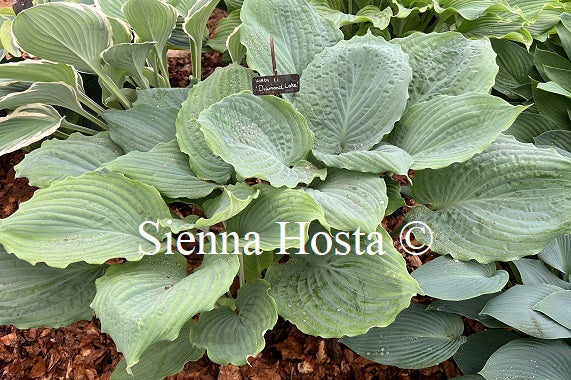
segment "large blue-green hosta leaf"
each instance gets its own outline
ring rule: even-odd
[[[199,312],[211,310],[217,301],[229,288],[239,268],[237,255],[207,255],[199,268],[187,277],[186,260],[182,255],[166,255],[160,254],[145,259],[138,263],[128,263],[110,267],[104,276],[97,280],[97,293],[92,305],[101,323],[102,331],[110,334],[116,344],[119,351],[124,354],[127,369],[136,364],[147,349],[157,342],[175,340],[179,335],[181,329],[187,321]]]
[[[487,380],[502,379],[507,377],[519,379],[550,380],[568,380],[571,376],[571,362],[568,357],[571,357],[571,347],[562,341],[548,341],[536,339],[519,339],[510,342],[500,348],[489,358],[484,367],[479,373]]]
[[[508,281],[509,275],[505,270],[496,270],[495,263],[485,264],[481,264],[472,261],[464,262],[460,262],[451,258],[446,256],[441,256],[421,266],[411,274],[416,279],[426,295],[444,300],[448,300],[455,301],[469,299],[485,294],[494,293],[502,290]]]
[[[227,97],[201,113],[198,119],[207,144],[214,153],[233,166],[237,173],[244,178],[254,177],[267,180],[275,187],[286,186],[292,188],[301,183],[309,184],[317,176],[325,180],[326,171],[318,169],[306,159],[313,145],[313,135],[304,117],[285,101],[276,97],[257,97],[248,92],[244,92]]]
[[[242,44],[246,46],[248,52],[247,56],[248,66],[262,75],[273,75],[270,47],[270,36],[274,37],[275,50],[278,74],[301,74],[314,57],[325,48],[336,44],[343,36],[340,30],[331,23],[323,18],[304,0],[245,0],[241,10],[241,18],[243,23],[240,34]]]
[[[82,264],[75,264],[65,269],[59,269],[51,268],[43,264],[31,265],[6,252],[0,245],[0,323],[5,325],[10,324],[22,329],[34,327],[47,326],[55,328],[68,325],[82,319],[91,319],[93,312],[89,306],[95,295],[95,280],[104,273],[105,267]]]
[[[510,6],[507,0],[436,0],[434,3],[434,10],[442,16],[438,17],[446,17],[456,13],[465,19],[472,20],[476,19],[486,13],[502,11],[510,11]]]
[[[554,285],[564,289],[571,289],[571,283],[564,281],[558,277],[545,266],[541,261],[533,259],[522,258],[513,262],[517,268],[523,284],[525,285],[548,284]]]
[[[555,269],[567,274],[571,274],[571,234],[566,234],[557,237],[546,244],[542,251],[538,254],[539,258]]]
[[[437,169],[445,167],[455,162],[462,162],[483,151],[507,129],[511,126],[519,114],[525,110],[525,106],[513,106],[499,98],[486,94],[476,94],[472,93],[455,96],[440,95],[409,107],[390,135],[388,141],[412,155],[414,162],[411,169],[419,170],[427,168]]]
[[[399,312],[408,306],[412,296],[421,291],[416,282],[407,272],[404,260],[399,252],[393,246],[391,237],[381,228],[382,242],[378,241],[375,245],[381,244],[385,252],[381,255],[358,255],[355,249],[355,238],[347,236],[341,239],[350,244],[350,250],[334,241],[328,254],[321,256],[314,252],[310,244],[305,248],[309,255],[293,255],[286,264],[274,264],[267,271],[265,279],[271,284],[270,294],[276,301],[279,314],[296,325],[304,333],[328,338],[363,334],[373,326],[386,326],[392,323]],[[323,239],[318,239],[317,248],[323,253],[327,249]],[[365,249],[370,242],[362,237],[360,249]],[[342,252],[348,251],[347,255],[335,255],[335,248]],[[311,227],[312,234],[324,230]]]
[[[170,218],[170,212],[157,190],[143,183],[131,180],[119,174],[113,173],[106,174],[88,173],[78,177],[70,177],[53,184],[48,188],[36,191],[32,199],[22,204],[17,212],[6,219],[0,220],[0,242],[9,253],[15,253],[18,257],[31,263],[44,262],[53,267],[63,268],[72,263],[83,261],[93,264],[101,264],[112,258],[125,258],[129,260],[139,260],[143,257],[139,252],[139,246],[148,251],[153,251],[154,245],[139,234],[139,225],[144,222]],[[147,231],[151,233],[161,234],[156,231]]]
[[[121,173],[132,179],[140,181],[154,187],[164,196],[171,199],[183,198],[193,200],[203,198],[221,186],[197,178],[190,168],[186,155],[180,151],[178,143],[174,140],[167,143],[161,143],[147,152],[141,152],[133,151],[125,155],[103,165],[102,168]]]
[[[356,37],[349,41],[344,41],[319,53],[304,71],[301,80],[301,90],[295,97],[295,105],[307,119],[310,127],[315,135],[315,150],[317,158],[323,160],[322,155],[333,156],[331,160],[324,160],[327,165],[350,169],[334,160],[336,155],[351,154],[374,155],[368,151],[381,141],[382,137],[391,131],[395,123],[403,114],[408,96],[408,86],[412,76],[407,57],[398,46],[388,43],[383,39],[369,34],[362,37]],[[381,172],[391,168],[382,168],[379,160],[376,168],[361,171]],[[393,157],[396,166],[401,158],[398,154]],[[405,174],[407,169],[398,173]]]
[[[533,310],[538,311],[542,313],[568,329],[571,329],[571,315],[568,306],[571,305],[571,290],[563,290],[552,293],[533,306]]]
[[[503,133],[514,136],[518,141],[530,143],[534,143],[536,137],[550,130],[557,130],[560,128],[548,118],[542,115],[526,111],[521,113],[509,129]]]
[[[487,302],[496,297],[499,293],[495,293],[493,294],[486,294],[473,298],[460,301],[453,301],[437,300],[431,303],[427,308],[427,310],[433,310],[457,314],[473,320],[477,320],[487,327],[491,327],[495,328],[502,327],[508,327],[494,318],[480,313],[487,303]]]
[[[0,156],[20,149],[53,134],[62,125],[63,119],[55,109],[50,106],[44,106],[37,104],[28,106],[24,106],[15,110],[9,115],[4,117],[0,117]]]
[[[41,58],[56,62],[69,64],[81,71],[99,73],[102,69],[101,53],[110,46],[111,42],[110,24],[103,14],[94,8],[82,4],[60,3],[52,3],[35,6],[19,14],[13,21],[12,31],[22,49],[27,52]]]
[[[343,170],[334,170],[330,169],[326,180],[315,183],[307,191],[325,211],[325,217],[331,227],[340,230],[353,231],[358,228],[367,233],[375,231],[382,221],[388,201],[385,181],[376,174],[354,172]]]
[[[0,78],[9,79],[27,82],[63,82],[78,90],[82,88],[82,78],[72,66],[64,64],[41,60],[24,60],[26,61],[3,63],[0,67]]]
[[[210,311],[201,313],[199,323],[193,326],[190,332],[190,341],[195,344],[206,348],[209,358],[216,363],[224,365],[231,363],[237,365],[243,365],[248,363],[248,357],[254,357],[264,349],[265,345],[264,334],[276,324],[278,317],[275,302],[268,294],[269,284],[261,279],[240,289],[239,288],[235,311],[225,305]]]
[[[411,304],[407,309],[403,310],[389,326],[382,328],[373,328],[363,335],[352,337],[344,337],[339,341],[367,358],[382,364],[396,366],[403,368],[423,368],[433,366],[451,357],[466,340],[462,334],[464,327],[463,321],[459,316],[452,314],[425,310],[424,305]]]
[[[206,142],[199,125],[196,121],[202,111],[228,96],[251,88],[252,78],[257,75],[252,71],[237,64],[233,64],[223,68],[217,68],[207,79],[192,87],[189,92],[187,100],[182,104],[176,123],[176,133],[178,142],[182,151],[190,156],[190,164],[193,170],[199,178],[210,180],[220,183],[224,183],[228,181],[233,172],[232,166],[213,154]]]
[[[538,285],[516,285],[497,297],[489,301],[481,312],[481,314],[489,315],[531,336],[543,339],[548,339],[571,338],[571,330],[558,323],[554,320],[537,311],[534,310],[534,306],[547,297],[552,294],[562,290],[559,287],[546,284]]]
[[[571,158],[562,156],[553,149],[540,149],[531,144],[521,143],[510,137],[502,136],[485,151],[466,162],[452,165],[442,170],[424,170],[416,173],[411,191],[417,203],[430,204],[430,208],[417,206],[406,216],[411,220],[423,221],[432,229],[434,243],[431,250],[443,254],[449,254],[458,259],[464,260],[475,259],[480,262],[507,261],[538,253],[548,241],[568,230],[571,224],[571,204],[570,200],[571,174]],[[418,234],[417,239],[428,244],[429,237]]]
[[[533,55],[528,52],[524,46],[510,41],[502,40],[493,40],[492,45],[497,55],[497,61],[499,68],[494,87],[498,91],[510,97],[523,97],[528,99],[532,96],[529,75],[534,63]]]
[[[85,136],[79,133],[75,133],[65,140],[54,139],[43,142],[41,147],[27,154],[24,158],[15,168],[18,177],[24,177],[28,178],[30,185],[42,188],[48,187],[52,183],[63,179],[68,176],[79,176],[85,173],[95,170],[105,163],[113,160],[123,154],[121,148],[114,144],[107,132],[102,132],[94,136]]]
[[[458,95],[472,93],[488,94],[494,83],[495,77],[498,71],[498,67],[495,61],[496,55],[488,39],[470,40],[459,33],[453,32],[424,34],[417,32],[407,37],[392,40],[391,42],[401,47],[408,56],[413,75],[409,90],[410,97],[409,104],[414,104],[428,100],[438,95]]]
[[[237,215],[249,205],[254,199],[258,198],[260,191],[244,183],[240,183],[233,185],[229,185],[225,187],[222,194],[215,198],[205,201],[202,207],[207,217],[198,219],[195,225],[196,228],[208,227],[225,221]]]

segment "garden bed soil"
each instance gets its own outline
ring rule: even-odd
[[[448,379],[462,374],[451,359],[434,367],[418,370],[409,370],[377,364],[362,357],[333,339],[325,339],[304,335],[295,326],[280,318],[274,329],[266,333],[266,349],[244,366],[220,366],[210,361],[206,356],[195,362],[188,363],[180,373],[167,379],[172,380],[195,379],[216,379],[227,380],[250,379],[254,380],[277,379],[397,379],[401,380],[432,379]],[[22,331],[12,326],[0,326],[0,380],[40,379],[45,380],[66,379],[83,380],[108,379],[121,357],[110,337],[101,332],[99,321],[95,317],[90,321],[81,321],[65,328],[34,328]],[[36,188],[29,186],[26,179],[16,179],[13,167],[24,158],[24,151],[19,151],[0,157],[0,218],[6,218],[17,210],[19,204],[31,198]],[[174,87],[188,86],[188,78],[191,74],[191,55],[185,51],[169,52],[170,80]],[[202,79],[206,77],[222,64],[222,55],[215,52],[206,52],[203,57]],[[390,231],[402,223],[408,207],[404,207],[383,221],[383,226]],[[431,252],[420,257],[407,255],[402,252],[410,272],[435,256]],[[208,24],[212,34],[219,20],[227,14],[221,10],[216,10]],[[478,322],[466,320],[466,335],[484,329]],[[413,303],[428,303],[432,300],[427,297],[414,297]],[[0,7],[10,6],[12,1],[0,0]],[[199,261],[189,261],[191,267],[198,265]]]

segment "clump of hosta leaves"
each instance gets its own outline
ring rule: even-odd
[[[0,65],[0,76],[33,85],[0,99],[13,112],[0,122],[1,152],[21,147],[58,131],[77,131],[64,140],[46,140],[16,167],[17,174],[41,189],[13,215],[0,222],[0,306],[0,322],[22,326],[63,326],[95,313],[124,356],[112,378],[160,378],[178,372],[186,362],[207,353],[215,363],[244,365],[264,349],[264,334],[282,316],[307,334],[336,338],[363,355],[382,364],[411,368],[433,366],[453,356],[464,373],[496,378],[512,365],[526,377],[568,379],[571,329],[565,310],[554,306],[569,302],[571,158],[563,146],[531,145],[504,134],[520,116],[535,110],[526,102],[515,106],[490,92],[517,94],[526,89],[500,91],[505,67],[488,38],[470,39],[458,32],[414,33],[388,41],[373,31],[350,37],[303,0],[245,0],[239,11],[240,22],[226,41],[233,43],[232,58],[241,63],[244,51],[248,68],[233,63],[188,89],[147,88],[166,84],[164,51],[182,14],[195,57],[201,53],[204,21],[216,2],[166,3],[150,0],[130,0],[124,5],[100,2],[101,13],[89,7],[52,4],[25,11],[14,20],[15,37],[21,46],[48,60]],[[411,274],[380,222],[403,204],[400,188],[390,174],[408,175],[411,168],[417,172],[405,192],[419,204],[408,213],[407,221],[422,221],[433,229],[433,251],[442,255]],[[188,274],[186,259],[175,251],[187,251],[172,235],[207,232],[217,224],[240,237],[258,232],[260,255],[221,254],[218,236],[211,236],[202,265]],[[255,97],[251,92],[252,77],[274,74],[268,43],[273,36],[279,74],[301,74],[301,92],[292,95]],[[37,41],[16,26],[41,21],[47,25],[64,18],[85,26],[85,33],[72,37],[73,46],[36,28]],[[104,89],[102,105],[88,95],[79,72],[96,74]],[[170,23],[138,23],[134,2],[168,18]],[[205,215],[179,218],[167,206],[174,201],[197,205]],[[462,316],[478,320],[491,330],[464,337]],[[319,236],[345,234],[348,240],[328,247],[346,253],[319,255],[328,249]],[[64,107],[92,122],[86,126],[75,125],[51,106]],[[353,247],[367,247],[367,236],[375,236],[384,254],[363,254]],[[439,298],[428,306],[409,305],[416,293]],[[237,275],[241,286],[235,299],[227,294]],[[25,126],[26,134],[14,141],[14,125]],[[292,255],[284,265],[278,262],[286,249]],[[107,265],[114,258],[125,258],[125,264]],[[530,366],[530,359],[549,363],[540,367]],[[138,39],[125,41],[131,29]],[[542,261],[523,258],[538,253]],[[428,237],[418,233],[417,240],[427,243]],[[245,238],[237,243],[242,250],[248,243]],[[140,230],[146,221],[153,227]]]

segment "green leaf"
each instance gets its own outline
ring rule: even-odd
[[[134,106],[141,105],[152,105],[163,108],[172,107],[180,108],[183,102],[187,99],[189,92],[189,88],[150,88],[152,89],[137,90],[137,99],[134,103]]]
[[[172,106],[166,107],[158,107],[154,105],[146,104],[138,104],[129,109],[125,110],[108,109],[102,116],[109,125],[109,129],[110,135],[114,142],[127,152],[136,151],[148,152],[158,144],[172,141],[176,136],[176,120],[178,108]]]
[[[126,361],[127,370],[139,362],[145,351],[155,343],[163,341],[173,341],[178,337],[181,329],[186,322],[198,313],[212,309],[217,301],[229,288],[239,268],[238,258],[234,255],[206,255],[201,266],[187,277],[185,257],[178,255],[160,255],[149,257],[138,263],[128,263],[110,267],[102,278],[97,280],[97,293],[92,305],[101,323],[102,332],[110,334],[117,346],[118,351],[122,352]]]
[[[463,163],[452,165],[444,169],[418,171],[415,176],[411,194],[418,203],[431,205],[431,209],[424,207],[415,207],[407,216],[409,220],[422,221],[432,229],[433,239],[432,250],[441,254],[451,254],[455,259],[466,260],[475,259],[482,263],[513,260],[524,256],[537,254],[549,240],[569,229],[571,218],[571,204],[563,204],[557,200],[566,198],[571,181],[571,159],[562,156],[552,149],[541,149],[529,144],[521,143],[510,137],[500,137],[486,151]],[[416,238],[422,243],[428,243],[430,237],[416,234]]]
[[[550,380],[566,380],[571,378],[571,363],[569,360],[571,353],[571,347],[561,341],[549,341],[533,339],[519,339],[508,343],[495,352],[486,363],[480,374],[488,380],[504,378],[508,373],[510,377],[521,379]]]
[[[547,148],[554,148],[559,151],[564,155],[569,155],[571,151],[571,130],[554,130],[543,133],[535,138],[535,144],[540,147]]]
[[[491,12],[484,15],[475,20],[465,20],[458,26],[457,31],[470,38],[480,38],[485,37],[497,39],[505,39],[521,43],[529,48],[533,42],[533,38],[529,31],[523,25],[525,22],[520,14],[500,12],[500,13]]]
[[[242,24],[241,26],[236,27],[232,33],[228,36],[227,43],[227,49],[233,63],[239,64],[242,63],[247,52],[246,48],[241,42],[241,32]]]
[[[145,183],[154,187],[164,196],[171,199],[183,198],[192,200],[203,198],[220,186],[198,179],[191,170],[186,155],[180,152],[177,142],[174,140],[168,143],[160,143],[148,152],[141,152],[133,151],[129,153],[103,165],[102,168],[121,173],[130,178]]]
[[[13,20],[9,19],[5,19],[1,24],[0,29],[0,45],[11,55],[15,57],[20,57],[21,53],[16,43],[11,31],[11,28]]]
[[[297,326],[304,333],[328,338],[363,334],[374,326],[386,326],[392,323],[399,312],[408,306],[411,297],[421,291],[416,282],[407,272],[404,260],[399,252],[393,246],[391,237],[381,228],[379,232],[383,239],[370,244],[377,246],[381,244],[385,253],[376,255],[359,255],[355,247],[355,236],[347,234],[342,240],[350,245],[348,248],[334,239],[330,249],[348,253],[344,255],[338,255],[331,252],[322,256],[316,254],[308,242],[306,249],[308,255],[294,254],[286,264],[274,264],[267,271],[265,278],[271,285],[270,294],[276,301],[279,314]],[[317,248],[322,252],[326,251],[325,239],[317,239]],[[363,249],[368,245],[369,240],[360,237],[359,243]],[[311,235],[325,230],[312,227]]]
[[[222,19],[219,23],[213,37],[209,40],[207,44],[213,49],[223,54],[227,49],[227,42],[228,38],[241,23],[240,16],[240,10],[235,10],[230,12],[227,17]]]
[[[204,350],[191,344],[188,339],[188,335],[190,331],[190,326],[195,322],[190,322],[182,328],[177,339],[173,341],[162,341],[154,344],[142,354],[139,363],[130,368],[131,374],[127,373],[127,367],[126,360],[123,358],[116,366],[110,380],[154,380],[159,379],[179,373],[187,362],[199,360],[204,355]]]
[[[553,273],[539,260],[522,258],[513,262],[516,266],[521,277],[522,283],[525,285],[550,284],[565,289],[571,289],[571,283],[562,280]]]
[[[201,218],[196,223],[196,228],[208,227],[227,220],[237,215],[249,205],[254,199],[258,198],[260,191],[243,183],[238,184],[225,187],[222,194],[215,198],[208,200],[202,205],[207,218]]]
[[[505,40],[492,40],[492,45],[497,55],[496,61],[499,67],[499,71],[496,77],[494,88],[498,91],[509,97],[515,98],[521,96],[521,91],[520,87],[525,85],[530,86],[529,74],[534,65],[533,55],[528,52],[523,46],[513,42]],[[531,97],[531,87],[528,94],[526,90],[526,98]]]
[[[252,282],[258,279],[262,278],[262,272],[268,268],[272,265],[276,256],[271,252],[262,252],[261,255],[243,255],[244,265],[244,273],[246,282]]]
[[[237,173],[244,178],[254,177],[267,180],[275,187],[286,186],[292,188],[301,183],[309,183],[316,177],[325,178],[326,171],[318,169],[313,165],[305,160],[313,144],[313,136],[304,117],[285,101],[276,97],[258,97],[246,92],[229,96],[202,112],[198,120],[206,141],[212,152],[234,167]]]
[[[242,25],[241,32],[241,41],[248,51],[247,58],[248,66],[262,75],[273,75],[269,44],[271,35],[274,39],[278,74],[301,74],[315,56],[325,48],[334,45],[343,38],[341,31],[328,21],[318,15],[316,11],[304,0],[244,0],[241,12]]]
[[[306,190],[324,210],[327,222],[333,228],[346,231],[353,231],[360,227],[366,233],[375,231],[383,219],[388,201],[385,182],[376,174],[353,172],[342,170],[329,170],[326,181],[319,181]]]
[[[55,132],[61,125],[63,118],[58,114],[56,110],[49,106],[35,105],[24,106],[15,110],[9,115],[4,117],[0,117],[0,156],[17,150],[27,146],[48,136]]]
[[[546,74],[551,80],[556,82],[568,92],[571,92],[571,70],[548,66],[546,65],[544,68]]]
[[[561,95],[571,99],[571,92],[565,89],[557,83],[552,81],[550,81],[546,83],[539,83],[537,86],[538,89],[558,95]]]
[[[401,195],[401,185],[390,177],[385,175],[384,179],[386,184],[388,200],[387,207],[384,215],[390,215],[400,208],[406,205],[405,201]]]
[[[534,143],[536,137],[547,131],[559,129],[558,126],[549,119],[542,115],[529,112],[522,112],[508,130],[503,133],[514,136],[519,141],[529,143]]]
[[[241,8],[243,3],[243,0],[224,0],[224,4],[225,3],[228,10],[230,12]]]
[[[406,368],[422,368],[434,366],[451,357],[466,340],[462,334],[464,327],[462,319],[458,316],[451,314],[425,310],[425,305],[411,304],[407,309],[403,310],[392,324],[384,328],[373,328],[363,335],[354,337],[344,337],[340,341],[361,355],[378,363]]]
[[[485,39],[475,40],[468,39],[459,33],[453,32],[424,34],[417,32],[407,37],[392,40],[391,42],[400,46],[408,56],[413,75],[412,81],[409,88],[409,104],[416,104],[430,99],[438,95],[449,95],[453,96],[471,93],[477,93],[488,94],[493,85],[499,69],[495,61],[496,54],[493,50],[489,41]]]
[[[123,43],[114,45],[103,52],[103,58],[107,63],[128,73],[138,83],[140,87],[147,88],[149,87],[149,82],[144,76],[143,71],[148,55],[155,45],[155,42],[145,42],[143,43]]]
[[[487,330],[478,332],[468,337],[466,343],[461,346],[453,357],[460,370],[465,374],[476,374],[482,369],[491,355],[498,349],[505,344],[519,338],[514,333],[504,330]]]
[[[405,151],[397,147],[387,143],[381,142],[368,151],[352,151],[335,154],[326,153],[316,150],[313,151],[314,156],[328,166],[362,172],[375,173],[389,172],[403,175],[407,174],[413,162],[413,158]]]
[[[479,314],[488,301],[496,297],[498,293],[494,294],[486,294],[470,299],[459,301],[451,301],[437,300],[431,303],[427,308],[427,310],[433,310],[461,315],[469,319],[475,320],[480,322],[487,327],[499,328],[497,327],[508,327],[494,318],[486,315]]]
[[[484,294],[495,293],[502,290],[507,283],[509,278],[508,272],[501,270],[496,270],[495,263],[485,264],[480,264],[474,261],[460,262],[446,256],[441,256],[421,266],[412,273],[413,278],[415,278],[426,295],[444,300],[458,301],[473,298]]]
[[[4,63],[0,65],[0,78],[9,79],[17,81],[40,82],[64,82],[79,91],[82,87],[82,80],[76,70],[71,66],[63,64],[40,60],[24,60],[26,61]]]
[[[188,12],[183,26],[185,32],[190,36],[190,47],[192,55],[192,76],[198,81],[200,81],[202,76],[201,62],[203,41],[205,32],[209,32],[206,26],[208,19],[219,2],[219,0],[197,0]]]
[[[539,312],[533,310],[534,305],[551,294],[561,290],[561,288],[552,285],[544,284],[537,285],[517,285],[511,288],[497,297],[489,301],[481,312],[483,314],[489,315],[531,336],[543,339],[548,339],[571,338],[571,330],[566,328]]]
[[[283,249],[300,248],[308,240],[308,225],[302,227],[297,223],[311,222],[315,220],[327,226],[323,210],[305,191],[282,188],[277,188],[267,185],[257,185],[253,187],[260,192],[258,198],[252,201],[244,210],[234,217],[225,222],[227,231],[237,232],[239,236],[243,237],[250,232],[257,232],[260,236],[260,249],[266,251],[272,251],[280,246],[283,237],[296,237],[296,239],[284,239]],[[280,234],[280,222],[286,223],[284,234]]]
[[[542,89],[538,86],[532,86],[532,89],[534,101],[539,113],[547,117],[558,126],[558,129],[569,129],[570,118],[569,113],[571,110],[571,99],[565,96]]]
[[[128,1],[126,0],[94,0],[96,7],[102,11],[106,16],[115,18],[127,21],[127,20],[121,9],[123,5]]]
[[[393,13],[390,7],[388,7],[381,11],[377,6],[369,5],[358,10],[355,15],[346,13],[340,9],[330,7],[330,1],[326,0],[311,0],[309,2],[321,16],[331,21],[339,28],[346,25],[351,25],[365,23],[371,23],[373,27],[382,30],[388,26]]]
[[[48,187],[54,182],[61,180],[68,176],[76,177],[88,172],[96,170],[100,165],[113,160],[123,154],[122,150],[112,142],[107,132],[102,132],[94,136],[85,136],[79,133],[75,133],[65,140],[50,139],[42,143],[41,147],[27,154],[24,158],[15,168],[18,177],[25,177],[29,179],[30,185],[42,188]]]
[[[236,302],[237,312],[226,306],[221,307],[201,314],[199,323],[193,326],[190,332],[190,341],[207,349],[208,357],[216,363],[224,365],[231,363],[235,365],[247,365],[249,357],[254,357],[265,348],[264,333],[273,328],[278,318],[275,302],[268,294],[269,284],[261,279],[238,290],[238,296]]]
[[[487,94],[465,94],[457,96],[450,96],[440,95],[409,107],[389,137],[389,142],[403,149],[413,156],[414,162],[412,169],[419,170],[427,168],[437,169],[445,167],[455,162],[462,162],[485,150],[488,146],[500,136],[501,132],[509,128],[526,106],[513,106],[501,99]]]
[[[489,12],[495,12],[510,11],[510,6],[507,0],[438,0],[434,2],[434,10],[438,13],[443,15],[438,17],[445,17],[456,13],[465,19],[470,20],[476,19]]]
[[[533,306],[533,310],[538,311],[542,313],[568,329],[571,329],[571,316],[568,311],[568,308],[564,306],[571,304],[571,290],[562,290],[553,293],[543,299]]]
[[[392,0],[393,4],[397,6],[397,10],[394,17],[399,18],[407,18],[410,14],[414,12],[423,13],[432,8],[432,4],[431,0]]]
[[[12,31],[22,49],[27,52],[44,59],[74,66],[80,71],[98,74],[101,70],[101,53],[111,45],[110,25],[107,19],[94,8],[82,4],[62,3],[50,3],[35,6],[19,14],[13,21]]]
[[[223,68],[218,68],[204,81],[192,87],[188,95],[188,99],[183,103],[176,122],[176,133],[178,142],[182,151],[190,156],[190,165],[199,178],[210,180],[220,183],[224,183],[229,180],[233,170],[231,166],[212,153],[205,140],[199,125],[196,121],[202,111],[228,96],[251,88],[252,78],[257,75],[250,70],[236,64],[233,64]]]
[[[105,268],[101,266],[94,266],[83,264],[75,264],[65,269],[54,269],[42,264],[33,266],[4,251],[0,245],[0,323],[7,325],[11,324],[21,329],[44,326],[55,328],[68,325],[83,319],[91,319],[93,313],[89,305],[95,295],[95,279],[102,275]]]
[[[170,217],[169,209],[155,189],[147,185],[128,179],[121,175],[113,173],[103,175],[96,173],[87,173],[77,178],[70,177],[62,181],[54,183],[48,188],[36,191],[32,199],[20,205],[19,210],[8,218],[0,221],[0,242],[9,253],[15,253],[18,257],[31,263],[44,262],[53,267],[63,268],[72,263],[82,261],[92,264],[101,264],[112,258],[123,258],[136,261],[143,257],[138,248],[148,251],[155,246],[139,234],[139,227],[141,223]]]
[[[571,274],[571,234],[564,235],[561,235],[548,242],[543,249],[538,255],[540,259],[552,267],[566,274]]]
[[[408,96],[407,89],[411,79],[411,71],[408,65],[406,56],[398,46],[390,44],[383,39],[369,34],[362,37],[357,36],[349,41],[344,41],[319,53],[305,70],[301,78],[301,90],[295,97],[295,106],[307,119],[310,127],[315,135],[315,152],[337,155],[341,153],[368,151],[381,141],[382,137],[393,129],[394,124],[403,114]]]

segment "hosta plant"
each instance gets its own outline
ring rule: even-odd
[[[187,361],[206,355],[216,363],[243,365],[264,349],[264,335],[282,316],[305,333],[340,340],[359,353],[380,363],[408,368],[430,367],[453,356],[463,373],[495,380],[510,370],[522,378],[568,379],[571,371],[569,307],[571,157],[567,145],[537,141],[535,146],[507,134],[524,114],[546,116],[522,87],[501,83],[508,69],[498,46],[486,38],[469,38],[456,31],[407,33],[398,39],[372,30],[350,35],[303,0],[247,0],[238,5],[240,23],[226,40],[233,43],[231,54],[240,63],[245,52],[247,67],[233,63],[187,89],[166,89],[165,49],[177,32],[177,19],[182,16],[194,58],[199,57],[204,41],[204,23],[217,2],[162,2],[158,0],[132,0],[121,2],[98,2],[96,7],[61,3],[36,6],[17,15],[11,29],[19,48],[41,59],[0,65],[0,77],[25,87],[0,98],[9,115],[0,121],[0,151],[4,153],[45,140],[16,167],[17,174],[41,189],[14,214],[0,222],[0,323],[26,328],[34,326],[61,327],[96,314],[124,356],[112,378],[158,379],[179,371]],[[425,222],[432,230],[432,250],[442,256],[411,273],[380,222],[403,204],[401,192],[417,201],[406,220]],[[252,77],[274,75],[269,45],[272,36],[279,74],[300,74],[301,91],[281,97],[252,95]],[[479,321],[490,330],[466,337],[461,316]],[[176,202],[196,205],[202,212],[184,216],[168,206]],[[555,50],[569,48],[563,33],[545,42]],[[202,265],[188,271],[185,254],[202,254]],[[97,79],[103,88],[96,99],[82,79]],[[431,305],[409,304],[417,293],[437,298]],[[402,190],[391,174],[403,175],[411,184]],[[426,243],[430,237],[418,232],[416,239]],[[565,14],[556,28],[568,28]],[[564,89],[565,81],[548,77]],[[43,139],[55,133],[66,139]],[[238,292],[230,292],[237,276]]]

